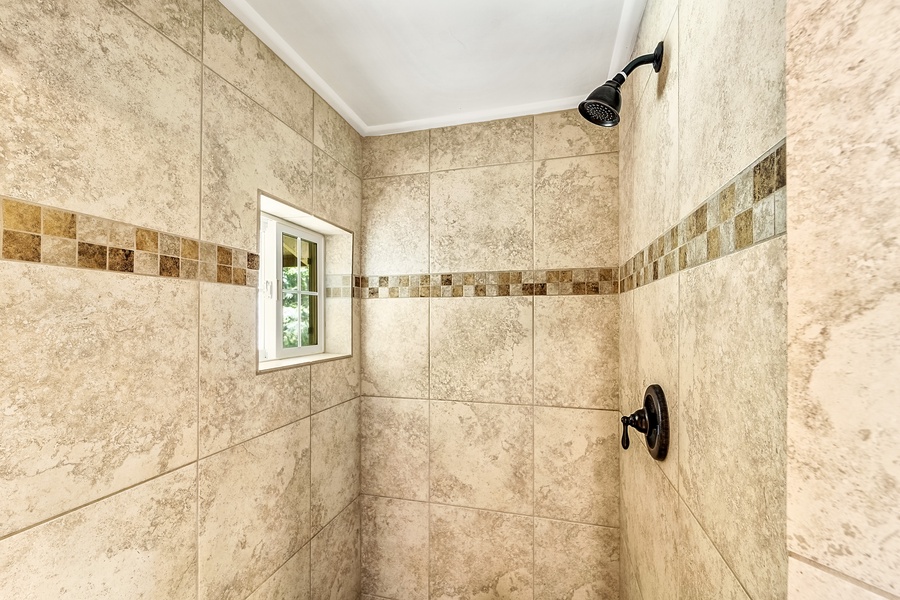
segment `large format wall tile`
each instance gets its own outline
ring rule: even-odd
[[[0,184],[2,194],[105,217],[194,238],[198,237],[199,158],[197,148],[200,131],[200,64],[119,4],[111,1],[73,0],[56,5],[31,0],[5,3],[0,8],[0,38],[5,40],[0,62],[3,81],[0,93]]]
[[[418,131],[413,132],[382,136],[372,136],[363,138],[363,156],[362,177],[368,178],[429,172],[429,149],[430,131]]]
[[[428,596],[428,584],[429,504],[368,496],[362,496],[361,501],[362,569],[362,592],[380,597],[410,600],[425,600]]]
[[[587,296],[551,297],[534,297],[534,392],[535,404],[542,405],[611,409],[618,410],[619,334],[619,298],[615,296]]]
[[[313,185],[312,144],[208,69],[204,73],[203,118],[203,137],[202,216],[201,233],[204,240],[245,249],[256,252],[259,235],[259,191],[304,210],[312,211],[312,189]]]
[[[430,464],[432,501],[464,506],[525,514],[531,514],[533,509],[533,409],[529,407],[491,404],[451,402],[431,402],[431,451]]]
[[[492,271],[533,268],[532,240],[533,236],[533,207],[532,164],[527,163],[436,173],[431,174],[431,233],[431,272]]]
[[[534,134],[535,160],[587,155],[601,153],[616,152],[618,148],[618,132],[614,129],[596,126],[584,119],[576,109],[542,114],[534,116]]]
[[[266,581],[252,594],[246,600],[309,600],[310,592],[310,544],[308,543]]]
[[[310,532],[310,493],[308,485],[310,474],[310,421],[306,419],[201,460],[199,470],[199,598],[243,598],[260,585],[307,542]]]
[[[635,320],[634,305],[635,291],[621,293],[618,298],[619,306],[619,409],[622,414],[632,414],[635,400],[644,390],[638,391],[637,374],[637,333],[635,327]]]
[[[203,56],[204,64],[256,101],[264,108],[309,140],[313,138],[313,91],[276,54],[263,43],[217,0],[204,0],[204,19]]]
[[[314,179],[313,206],[311,210],[316,216],[345,228],[359,235],[361,227],[361,213],[362,183],[360,178],[319,148],[314,148]]]
[[[424,501],[428,500],[429,438],[429,404],[427,400],[415,400],[384,398],[363,398],[361,409],[361,493]]]
[[[196,458],[197,312],[197,285],[179,281],[80,271],[77,278],[66,274],[75,272],[53,267],[0,262],[0,333],[5,349],[0,355],[0,412],[3,416],[0,447],[0,537],[185,464]]]
[[[196,467],[191,465],[68,514],[0,542],[0,589],[4,598],[53,598],[84,599],[158,598],[193,600],[196,596]]]
[[[618,157],[616,153],[591,156],[548,160],[535,164],[534,187],[534,269],[571,268],[588,268],[618,265]]]
[[[359,448],[359,410],[360,400],[356,399],[313,415],[311,420],[312,458],[311,519],[312,531],[314,535],[358,496],[360,479]]]
[[[519,162],[532,160],[533,144],[533,117],[525,116],[516,118],[448,127],[431,130],[430,169],[434,171]]]
[[[534,464],[535,514],[539,516],[614,527],[618,527],[618,483],[619,479],[618,412],[608,411],[535,407],[534,419]]]
[[[430,599],[437,600],[533,600],[533,517],[433,505],[431,510],[430,557],[431,562]]]
[[[346,508],[335,518],[311,541],[311,600],[357,600],[360,596],[361,566],[360,531],[360,502],[356,500]]]
[[[362,157],[362,137],[330,106],[317,94],[314,97],[314,142],[315,146],[325,151],[353,173],[357,175],[361,175]]]
[[[789,599],[794,600],[884,600],[888,597],[875,591],[861,587],[848,580],[825,571],[791,557],[789,561]]]
[[[311,413],[320,412],[325,409],[355,398],[359,395],[360,381],[360,352],[358,347],[351,358],[336,360],[332,360],[311,365],[310,369],[311,389]],[[354,337],[356,345],[359,345],[358,331]]]
[[[363,185],[363,253],[362,268],[364,273],[371,275],[383,275],[428,273],[429,267],[429,176],[425,174],[366,180]]]
[[[785,137],[785,0],[768,0],[752,3],[736,0],[682,0],[679,4],[678,99],[679,129],[678,137],[681,208],[680,219],[722,185]]]
[[[536,518],[534,533],[534,600],[578,600],[583,598],[614,599],[618,597],[619,585],[619,529],[615,528],[593,526]]]
[[[364,302],[362,308],[362,343],[365,350],[362,360],[362,393],[369,395],[414,398],[427,398],[429,381],[429,342],[428,338],[429,324],[429,301],[426,297]]]
[[[620,571],[619,600],[643,600],[641,592],[638,586],[638,581],[632,558],[627,545],[622,539],[620,542]]]
[[[680,286],[681,321],[680,340],[679,484],[682,497],[751,596],[757,600],[783,598],[786,590],[785,491],[786,352],[785,239],[781,237],[734,255],[682,272]]]
[[[202,47],[202,40],[203,0],[176,0],[172,2],[161,3],[155,0],[119,0],[119,2],[128,8],[164,35],[195,57],[200,58]]]
[[[257,333],[256,290],[251,288],[202,283],[200,289],[200,457],[205,456],[310,415],[310,367],[306,366],[257,374]]]
[[[431,300],[430,350],[431,358],[431,399],[532,404],[532,298],[453,298]]]
[[[619,191],[619,208],[618,212],[619,228],[619,253],[617,263],[621,265],[633,257],[640,247],[636,237],[636,210],[634,196],[634,132],[622,130],[620,134],[619,153],[619,177],[618,181]]]

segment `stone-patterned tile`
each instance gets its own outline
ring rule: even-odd
[[[405,299],[377,300],[367,301],[362,304],[361,330],[363,347],[361,387],[362,393],[368,395],[413,398],[427,398],[429,381],[429,301],[426,297]]]
[[[362,398],[361,411],[361,493],[424,501],[428,500],[429,436],[429,404],[427,400],[413,400],[386,398]]]
[[[362,138],[349,123],[348,123],[330,106],[317,94],[314,97],[314,142],[315,146],[325,151],[353,173],[357,175],[361,175],[362,159]]]
[[[533,407],[475,403],[447,402],[431,402],[430,456],[430,500],[449,504],[524,514],[533,514]]]
[[[618,132],[614,129],[595,126],[584,119],[576,109],[542,114],[534,116],[534,136],[535,160],[579,156],[601,153],[616,152],[618,148]]]
[[[619,387],[619,298],[615,296],[534,297],[534,388],[535,404],[541,405],[612,409],[618,409]]]
[[[631,58],[645,54],[652,53],[659,41],[666,41],[663,68],[667,68],[666,62],[674,60],[678,57],[669,52],[667,36],[670,30],[671,24],[678,7],[678,0],[656,0],[647,4],[642,17]],[[653,82],[660,76],[651,69],[638,69],[628,78],[628,82],[623,88],[623,98],[622,121],[626,120],[626,115],[632,115],[629,122],[633,122],[640,118],[632,109],[642,98],[645,93],[652,93]],[[625,91],[630,88],[634,91],[633,106],[626,103],[626,96]]]
[[[611,411],[534,407],[534,468],[535,514],[539,516],[613,527],[618,527],[619,479],[618,413]]]
[[[62,4],[4,3],[0,10],[0,38],[7,40],[4,56],[4,86],[0,98],[0,131],[4,159],[0,167],[0,181],[4,194],[61,208],[93,214],[193,237],[198,235],[199,157],[196,144],[200,133],[200,66],[195,60],[118,3],[74,0]]]
[[[435,173],[431,177],[430,249],[431,255],[431,272],[496,271],[533,268],[532,244],[533,230],[533,204],[532,165],[528,163]]]
[[[391,135],[364,137],[362,148],[362,177],[367,178],[424,173],[429,171],[429,130]]]
[[[246,599],[249,600],[309,600],[310,592],[310,544],[307,544]]]
[[[312,145],[297,133],[207,69],[204,74],[203,117],[203,181],[201,198],[202,222],[202,239],[224,245],[257,252],[259,231],[258,214],[258,192],[263,192],[303,210],[312,211]]]
[[[785,137],[785,0],[771,0],[750,4],[734,0],[713,3],[703,0],[687,0],[679,2],[678,101],[679,126],[678,145],[680,182],[679,187],[683,208],[700,203],[720,186]],[[730,43],[722,44],[721,39],[728,39]]]
[[[203,56],[204,64],[257,102],[264,108],[310,141],[313,137],[313,91],[296,73],[217,0],[204,0],[204,17]]]
[[[0,272],[0,335],[9,351],[0,354],[0,411],[4,416],[0,436],[0,498],[0,537],[188,463],[196,457],[197,289],[176,282],[81,270],[76,277],[59,277],[60,271],[47,266],[2,262]]]
[[[2,253],[2,258],[10,260],[37,262],[41,261],[42,244],[40,235],[6,230],[3,232]]]
[[[590,268],[600,266],[613,266],[618,264],[618,157],[616,153],[542,161],[535,165],[534,186],[534,248],[536,269],[565,268]]]
[[[638,586],[636,570],[635,570],[628,547],[622,540],[620,543],[620,560],[619,564],[620,568],[619,595],[619,600],[643,600],[641,592]]]
[[[310,464],[310,420],[305,419],[201,460],[199,470],[199,598],[244,597],[260,585],[308,541],[310,532],[309,490]]]
[[[619,585],[619,528],[601,527],[536,518],[534,534],[534,600],[573,600],[583,598],[593,598],[614,599],[618,597]]]
[[[836,576],[792,557],[789,560],[789,580],[788,597],[793,600],[883,600],[889,596],[865,589],[844,578]]]
[[[532,298],[442,298],[431,300],[430,346],[431,362],[431,399],[517,403],[532,404],[532,336]]]
[[[524,116],[515,118],[440,128],[431,130],[430,159],[430,169],[434,171],[520,162],[533,160],[533,116]]]
[[[363,184],[363,246],[362,269],[364,273],[382,275],[427,273],[429,269],[429,175],[422,174],[366,180]]]
[[[254,288],[201,283],[200,291],[200,457],[205,456],[305,417],[310,414],[310,367],[306,366],[257,374],[256,298],[257,292]]]
[[[311,423],[312,455],[311,505],[312,531],[314,535],[358,496],[360,487],[360,462],[359,429],[360,400],[356,399],[313,415]]]
[[[637,379],[637,333],[635,327],[635,320],[634,305],[635,291],[619,294],[619,381],[619,411],[624,414],[631,414],[633,410],[629,410],[634,405],[635,399],[641,397],[643,390],[639,390]]]
[[[311,365],[311,412],[318,412],[359,396],[360,359],[358,350],[351,358],[329,361]]]
[[[750,595],[755,598],[783,598],[786,587],[785,494],[786,446],[785,431],[787,396],[786,349],[786,245],[783,237],[682,273],[680,285],[679,464],[679,483],[682,497]]]
[[[166,598],[187,600],[196,598],[196,467],[189,466],[48,522],[0,542],[0,587],[7,598],[78,598],[105,599],[134,598]]]
[[[314,174],[313,213],[319,217],[354,232],[360,232],[361,220],[362,183],[359,177],[351,172],[319,148],[314,148]]]
[[[360,595],[361,566],[360,529],[360,507],[358,499],[352,503],[335,518],[311,541],[311,600],[357,600]]]
[[[618,210],[619,216],[619,257],[618,264],[622,264],[631,259],[640,248],[636,233],[637,226],[636,219],[636,202],[634,196],[635,165],[634,160],[634,136],[632,132],[624,130],[620,124],[619,165],[619,206]]]
[[[73,267],[76,265],[77,253],[77,244],[75,240],[51,237],[46,235],[41,237],[41,263]]]
[[[502,598],[506,600],[531,600],[533,596],[533,518],[522,516],[436,505],[431,507],[430,556],[431,565],[430,594],[431,600],[482,600]]]
[[[362,592],[386,598],[400,598],[412,600],[425,600],[428,596],[429,505],[425,503],[368,496],[362,496],[361,500],[362,576]]]
[[[180,46],[195,57],[201,58],[202,42],[203,0],[179,0],[161,3],[154,0],[118,0],[124,5],[161,33]]]

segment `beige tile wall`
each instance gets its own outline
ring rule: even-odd
[[[616,132],[590,126],[574,110],[363,140],[363,272],[384,291],[362,300],[363,346],[361,428],[363,597],[396,600],[503,598],[551,600],[618,597],[618,339],[619,305],[614,289],[588,295],[549,295],[560,273],[583,274],[604,267],[617,268],[618,166]],[[512,278],[476,280],[488,271],[524,271],[529,276],[541,270],[541,294],[528,278],[528,294],[513,294]],[[420,275],[433,280],[403,297],[388,290]]]
[[[175,278],[149,277],[4,259],[0,264],[0,420],[0,596],[31,598],[358,598],[360,585],[359,318],[353,358],[257,375],[255,289]],[[0,194],[77,216],[79,241],[134,250],[135,226],[241,249],[243,259],[257,248],[257,190],[261,190],[359,233],[362,190],[361,137],[217,1],[80,0],[52,4],[30,1],[0,5],[0,32],[6,48],[0,55],[0,140]],[[50,220],[44,259],[74,266],[74,240],[65,239],[65,224]],[[70,261],[51,260],[71,249]],[[131,234],[130,246],[113,236]]]

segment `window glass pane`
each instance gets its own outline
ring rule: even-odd
[[[298,290],[298,238],[286,234],[282,234],[282,286],[284,291]]]
[[[295,293],[285,293],[282,298],[282,346],[285,348],[297,348],[299,344],[300,311],[298,309],[298,295]]]
[[[301,268],[300,279],[301,291],[318,291],[316,278],[317,268],[317,244],[306,240],[301,240],[301,247],[300,262]]]
[[[301,297],[300,316],[301,320],[301,341],[303,346],[310,346],[318,344],[317,331],[317,296],[303,294]]]

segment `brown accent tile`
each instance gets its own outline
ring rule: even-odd
[[[573,280],[573,275],[572,270],[559,270],[559,283],[571,283]]]
[[[138,274],[151,275],[158,275],[158,266],[159,262],[157,253],[146,252],[138,250],[135,255],[134,262],[134,272]]]
[[[181,264],[180,277],[183,279],[195,280],[199,278],[199,262],[195,260],[182,259]]]
[[[37,262],[41,262],[41,236],[34,234],[4,230],[3,235],[2,255],[5,259]]]
[[[734,216],[735,212],[736,188],[734,182],[720,192],[719,197],[719,223],[730,220]]]
[[[598,295],[600,292],[600,282],[587,282],[585,287],[585,291],[586,295]]]
[[[475,296],[478,297],[484,297],[487,295],[486,284],[477,284],[473,287],[475,287]]]
[[[682,270],[686,269],[688,265],[687,254],[687,246],[683,245],[678,248],[678,269]]]
[[[180,259],[172,256],[160,255],[159,260],[159,275],[167,277],[180,278]]]
[[[530,283],[523,283],[522,286],[522,296],[530,296],[534,295],[534,285],[536,284]]]
[[[504,297],[510,295],[510,284],[499,284],[497,287],[497,295]]]
[[[48,235],[62,238],[75,239],[77,234],[76,219],[75,213],[45,207],[42,209],[43,221],[42,228],[44,235]]]
[[[111,226],[111,221],[102,218],[86,215],[76,214],[77,226],[77,239],[82,242],[100,246],[107,246],[109,241],[109,234]]]
[[[452,297],[463,297],[463,286],[461,285],[453,285],[452,288]]]
[[[389,278],[386,276],[381,276],[379,277],[378,278],[378,287],[387,287],[389,284]]]
[[[77,263],[79,267],[94,269],[101,269],[105,270],[107,267],[107,246],[82,242],[78,242],[78,261]]]
[[[586,292],[586,288],[587,284],[583,282],[573,282],[572,293],[575,295],[584,295]]]
[[[783,145],[776,150],[775,181],[774,186],[776,191],[781,188],[786,186],[786,146]]]
[[[42,237],[41,259],[43,263],[64,266],[76,266],[77,262],[77,242],[73,239],[59,238],[46,235]]]
[[[548,270],[546,273],[546,283],[559,283],[559,271],[553,270]]]
[[[3,199],[3,228],[24,232],[41,234],[41,207],[34,205],[24,203],[9,199]]]
[[[543,296],[547,295],[547,283],[534,283],[533,294],[536,296]]]
[[[767,156],[753,167],[753,204],[757,203],[774,192],[777,166],[775,152]]]
[[[597,270],[597,278],[592,281],[611,281],[617,278],[617,270],[610,268],[602,268]]]
[[[717,227],[710,230],[707,235],[707,260],[715,260],[721,256],[720,237],[720,229]]]
[[[122,249],[135,250],[135,237],[136,227],[128,224],[112,221],[114,222],[110,222],[109,239],[109,246]]]
[[[177,236],[169,235],[171,234],[159,233],[159,254],[171,257],[179,257],[181,252],[180,246],[181,238]]]
[[[463,285],[475,285],[476,281],[475,280],[475,274],[473,273],[465,273],[463,277]]]
[[[190,260],[199,260],[199,242],[196,240],[185,238],[181,238],[181,257]]]
[[[402,287],[409,287],[410,285],[410,276],[400,276],[399,281],[399,286]]]
[[[247,281],[246,273],[246,269],[237,267],[233,268],[233,283],[237,285],[246,285]],[[391,289],[396,289],[395,287]]]
[[[137,250],[155,253],[158,253],[159,246],[158,241],[159,236],[158,232],[146,229],[138,228],[135,235],[135,242]]]
[[[232,264],[232,251],[230,248],[222,246],[217,246],[217,265],[224,265],[230,267]],[[228,283],[230,283],[230,271],[229,269]]]
[[[109,248],[108,253],[108,270],[120,272],[134,272],[134,251],[129,249]]]
[[[423,298],[430,297],[430,286],[423,285],[418,288],[419,290],[419,297]]]
[[[736,216],[734,221],[735,225],[735,249],[738,250],[748,247],[753,244],[753,211],[751,207]]]
[[[388,290],[388,294],[390,298],[399,298],[400,296],[399,291],[399,287],[389,287]]]
[[[221,264],[217,266],[217,277],[216,281],[219,283],[223,283],[232,284],[232,269],[230,266],[222,265]],[[370,294],[372,291],[370,288]]]
[[[707,205],[703,204],[692,213],[688,219],[688,229],[687,233],[688,237],[688,241],[693,239],[705,232],[707,225]]]
[[[247,258],[247,268],[251,270],[259,270],[260,264],[259,255],[254,253],[248,253]]]

